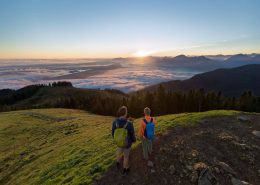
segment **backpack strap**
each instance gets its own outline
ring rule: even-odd
[[[148,124],[148,122],[144,117],[143,121],[147,124]],[[151,116],[150,122],[153,123],[153,118]]]
[[[123,128],[126,129],[128,125],[128,121],[127,121]]]
[[[128,121],[127,120],[125,124],[122,128],[126,129],[128,125]],[[119,125],[117,120],[116,123],[116,128],[119,128]]]

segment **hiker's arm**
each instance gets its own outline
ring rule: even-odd
[[[136,139],[134,129],[133,123],[131,123],[130,131],[130,135],[133,142],[136,142]]]
[[[139,128],[139,135],[140,139],[144,138],[144,133],[145,127],[144,129],[144,124],[143,120],[141,120]]]
[[[157,123],[154,117],[153,120],[154,125],[158,124]]]
[[[116,128],[115,122],[113,122],[112,125],[112,136],[114,139],[114,132]]]

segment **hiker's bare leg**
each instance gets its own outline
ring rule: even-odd
[[[129,149],[123,149],[124,160],[123,163],[123,168],[128,169],[129,167],[129,156],[131,148],[127,148]]]
[[[116,159],[118,163],[120,163],[122,159],[123,155],[123,149],[122,148],[118,148],[116,152]]]

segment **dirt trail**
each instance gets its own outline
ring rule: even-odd
[[[187,128],[176,127],[172,129],[166,134],[157,138],[154,144],[154,152],[152,158],[154,166],[149,168],[143,160],[141,147],[139,147],[131,153],[131,160],[130,158],[131,170],[127,176],[122,176],[115,166],[111,167],[103,177],[98,181],[93,183],[100,185],[152,185],[175,184],[187,185],[192,184],[204,184],[210,185],[218,184],[223,185],[227,184],[236,185],[249,183],[256,185],[260,185],[260,139],[251,132],[255,130],[260,131],[260,116],[252,115],[243,115],[242,119],[238,120],[238,116],[228,117],[210,118],[202,120],[200,124]]]

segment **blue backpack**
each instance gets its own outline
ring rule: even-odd
[[[154,138],[154,136],[155,126],[153,122],[153,118],[151,118],[149,123],[146,119],[143,119],[143,120],[146,124],[145,133],[144,131],[145,137],[149,140],[153,140]]]

